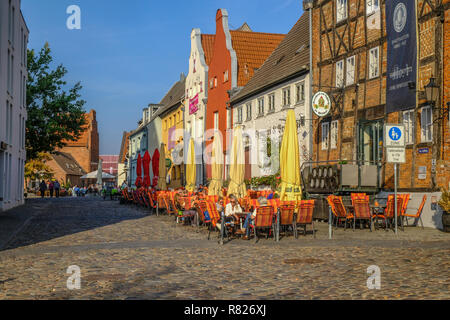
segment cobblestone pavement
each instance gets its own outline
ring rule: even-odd
[[[313,239],[312,233],[295,239],[291,236],[284,237],[278,244],[271,239],[263,239],[257,243],[235,239],[220,247],[215,237],[208,241],[206,231],[178,224],[171,217],[150,215],[146,211],[114,202],[90,198],[76,199],[34,199],[18,210],[33,210],[33,215],[0,253],[0,299],[243,299],[247,300],[260,299],[450,299],[450,235],[434,229],[409,228],[395,236],[392,232],[361,230],[335,231],[334,240],[328,240],[328,226],[324,223],[316,223],[317,238]],[[66,285],[69,275],[65,272],[72,264],[81,268],[81,290],[68,290]],[[381,272],[381,290],[367,289],[367,267],[377,265]]]

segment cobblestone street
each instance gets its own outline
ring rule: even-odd
[[[312,234],[296,239],[289,235],[276,244],[272,239],[262,239],[257,243],[235,239],[220,247],[214,236],[208,242],[207,231],[177,224],[172,217],[151,215],[141,209],[95,198],[30,199],[25,206],[0,215],[0,225],[12,215],[29,215],[16,230],[7,230],[12,236],[0,251],[0,299],[247,299],[450,299],[450,235],[437,230],[416,228],[408,228],[397,237],[393,232],[361,230],[337,230],[334,240],[328,240],[328,229],[325,223],[316,224],[317,238],[313,239]],[[77,265],[81,270],[81,290],[67,290],[67,267]],[[367,267],[377,265],[381,271],[381,290],[367,289]]]

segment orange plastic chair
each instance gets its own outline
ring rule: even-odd
[[[315,230],[313,220],[313,214],[315,205],[315,201],[313,200],[301,200],[300,203],[298,211],[296,216],[295,223],[294,233],[296,238],[298,239],[298,226],[302,226],[304,229],[304,234],[306,237],[306,227],[307,225],[311,225],[313,233],[314,238],[316,237],[315,234]]]
[[[255,243],[259,241],[258,234],[258,230],[268,230],[267,235],[267,239],[269,235],[273,233],[274,227],[274,212],[273,207],[269,206],[261,206],[256,208],[256,215],[253,223],[250,227],[253,229],[255,238]]]
[[[354,218],[353,214],[349,213],[346,209],[340,196],[331,195],[327,197],[327,201],[332,210],[333,216],[336,222],[336,228],[337,228],[340,221],[344,220],[345,224],[345,230],[347,226],[347,222],[350,220],[354,222]]]
[[[373,222],[370,207],[369,200],[369,196],[359,193],[352,193],[351,196],[352,204],[354,211],[354,220],[360,220],[360,226],[362,229],[362,221],[367,221],[367,219],[370,223],[370,229],[372,232],[372,226]],[[354,230],[355,228],[355,224],[357,223],[354,223]]]
[[[296,206],[294,205],[282,205],[276,210],[274,208],[274,212],[277,212],[277,210],[279,210],[279,214],[280,220],[279,225],[280,229],[285,229],[285,233],[286,233],[289,226],[292,226],[294,234],[295,234],[295,212]]]
[[[412,215],[410,214],[406,214],[406,209],[405,212],[402,212],[402,218],[404,217],[406,221],[406,222],[408,226],[408,218],[412,218],[416,219],[414,225],[417,225],[417,220],[419,220],[420,221],[422,225],[422,229],[424,229],[423,221],[422,221],[421,217],[423,209],[427,199],[427,195],[424,195],[422,199],[422,201],[416,213],[417,214]]]
[[[393,194],[392,194],[388,196],[387,205],[384,214],[377,214],[373,215],[373,218],[376,218],[378,225],[378,219],[380,218],[384,219],[386,230],[389,226],[389,222],[395,219],[395,198]],[[403,205],[403,198],[401,197],[397,197],[397,216],[401,218],[401,213]]]

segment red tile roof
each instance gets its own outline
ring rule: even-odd
[[[207,34],[202,34],[201,37],[202,45],[204,52],[206,65],[210,66],[209,65],[212,59],[213,52],[214,48],[215,35]]]
[[[258,32],[238,31],[230,31],[232,42],[232,46],[236,53],[238,62],[238,80],[237,85],[240,87],[244,86],[252,77],[256,69],[258,69],[277,47],[284,38],[285,34],[262,33]]]

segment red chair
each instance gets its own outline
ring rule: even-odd
[[[274,227],[274,211],[273,207],[269,206],[261,206],[256,209],[256,215],[252,225],[249,226],[253,229],[256,244],[259,240],[258,235],[258,230],[262,230],[266,231],[266,239],[273,233]]]
[[[297,215],[296,216],[294,228],[294,233],[296,238],[298,239],[298,228],[299,226],[304,228],[304,234],[306,237],[306,227],[307,225],[311,225],[314,238],[316,238],[315,234],[315,230],[313,220],[313,214],[314,210],[315,202],[314,200],[301,200],[300,203]]]

